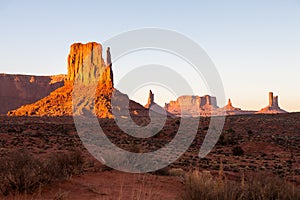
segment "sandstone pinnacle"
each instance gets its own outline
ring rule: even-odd
[[[153,106],[154,102],[154,95],[150,89],[149,94],[148,101],[146,105],[145,104],[145,108],[150,108],[152,104]]]

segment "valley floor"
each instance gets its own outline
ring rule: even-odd
[[[199,149],[208,130],[210,118],[201,118],[197,135],[189,149],[175,162],[166,168],[154,173],[140,174],[131,174],[119,172],[106,167],[92,157],[83,146],[75,128],[73,118],[67,117],[50,118],[46,117],[0,117],[0,154],[2,159],[8,158],[17,152],[27,152],[42,161],[54,154],[66,153],[80,150],[84,159],[83,172],[65,180],[45,185],[36,190],[33,195],[20,195],[17,199],[173,199],[179,198],[185,189],[183,174],[193,170],[206,171],[216,177],[222,172],[226,179],[240,181],[243,175],[246,180],[256,173],[264,173],[277,176],[296,185],[300,185],[300,113],[289,113],[291,114],[262,115],[228,116],[221,136],[217,144],[208,156],[203,159],[198,158]],[[129,136],[121,131],[112,119],[98,119],[104,131],[111,141],[118,146],[132,151],[143,152],[152,151],[165,145],[175,136],[180,125],[180,119],[168,119],[163,129],[155,136],[145,139],[140,139]],[[148,119],[138,119],[140,125],[147,125]],[[6,199],[16,199],[13,195],[1,196]]]

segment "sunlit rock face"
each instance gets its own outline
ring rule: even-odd
[[[70,52],[68,56],[68,74],[66,79],[66,83],[74,84],[75,79],[79,84],[79,82],[86,85],[100,83],[107,84],[111,89],[113,86],[111,63],[107,64],[104,61],[102,57],[102,45],[94,42],[91,42],[86,44],[76,43],[70,46]],[[109,49],[107,53],[110,58]],[[101,80],[98,79],[101,78]]]
[[[145,108],[136,102],[129,100],[128,96],[120,92],[113,87],[113,75],[110,51],[109,47],[106,52],[107,56],[106,63],[102,56],[102,45],[94,42],[91,42],[86,44],[76,43],[71,45],[68,57],[68,73],[66,77],[64,86],[54,91],[48,96],[32,104],[25,105],[15,110],[9,112],[8,115],[17,116],[66,116],[87,114],[92,114],[102,118],[114,118],[113,113],[114,105],[111,104],[111,99],[113,98],[117,99],[115,107],[117,111],[129,110],[130,114],[137,115],[142,115],[149,116]],[[73,102],[76,105],[73,111]]]
[[[58,88],[63,86],[64,82],[65,75],[47,76],[18,75],[6,74],[0,74],[0,114],[5,114],[9,111],[17,108],[25,104],[33,103],[47,96],[53,91]]]

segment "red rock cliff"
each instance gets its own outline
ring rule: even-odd
[[[0,74],[0,114],[6,114],[9,110],[13,110],[23,105],[33,103],[47,96],[53,91],[58,88],[63,86],[63,82],[66,75],[48,76],[38,76],[24,75],[20,75]]]

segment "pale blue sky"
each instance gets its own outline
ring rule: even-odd
[[[257,110],[267,105],[268,99],[267,92],[272,91],[279,96],[279,102],[281,107],[289,111],[300,111],[300,95],[299,91],[300,81],[300,0],[242,0],[170,1],[111,1],[29,1],[1,1],[0,3],[0,72],[9,73],[42,74],[55,74],[66,73],[66,58],[71,44],[78,41],[83,42],[93,41],[102,42],[119,33],[129,30],[146,27],[155,27],[175,30],[189,37],[198,43],[204,49],[214,62],[222,78],[226,96],[232,98],[233,104],[244,109],[253,109]]]

